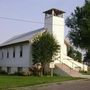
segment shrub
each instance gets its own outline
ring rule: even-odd
[[[22,72],[16,72],[12,75],[24,76],[24,73]]]
[[[2,70],[1,69],[0,74],[8,74],[6,71]]]

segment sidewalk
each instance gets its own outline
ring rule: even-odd
[[[83,78],[90,79],[90,75],[82,75],[79,77]]]

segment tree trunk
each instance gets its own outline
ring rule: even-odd
[[[42,64],[42,74],[45,75],[45,64]]]

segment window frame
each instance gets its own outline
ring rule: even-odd
[[[23,71],[23,67],[18,67],[17,69],[17,73],[18,71],[19,73]]]
[[[4,58],[4,54],[2,50],[1,55],[2,53],[1,58],[2,60]]]
[[[7,67],[7,73],[11,73],[11,67]]]
[[[2,71],[2,67],[0,65],[0,71]]]
[[[20,49],[20,57],[23,57],[23,46],[21,44]]]
[[[7,49],[7,58],[9,58],[9,51]]]
[[[13,58],[15,58],[15,47],[13,47]]]

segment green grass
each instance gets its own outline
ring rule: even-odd
[[[30,86],[42,84],[49,83],[60,82],[70,80],[75,80],[78,78],[67,77],[53,76],[55,77],[45,76],[41,77],[29,76],[0,76],[0,90],[2,89],[9,88],[20,87],[24,86],[22,87],[26,86]]]

